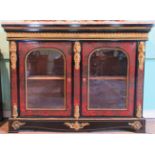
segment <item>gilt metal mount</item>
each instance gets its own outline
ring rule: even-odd
[[[132,123],[128,123],[130,127],[131,126],[133,129],[138,130],[142,128],[142,125],[140,121],[135,121]]]
[[[15,121],[13,121],[12,126],[14,130],[16,130],[20,128],[22,126],[26,124],[25,122]]]
[[[89,122],[84,123],[80,123],[77,121],[76,121],[73,123],[66,122],[65,125],[72,129],[75,129],[73,130],[78,131],[83,128],[91,124],[87,123]]]
[[[74,57],[75,69],[78,70],[79,70],[80,66],[80,62],[81,58],[80,54],[81,50],[81,45],[79,41],[76,41],[74,45],[74,49],[73,47],[74,51]]]

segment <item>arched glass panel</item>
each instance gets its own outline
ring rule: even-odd
[[[65,107],[65,85],[64,87],[65,81],[65,60],[64,56],[60,50],[54,49],[39,48],[37,49],[32,51],[27,55],[26,60],[25,68],[26,74],[26,86],[27,92],[26,90],[27,96],[26,94],[27,105],[27,109],[52,109],[57,110],[66,108]]]
[[[128,66],[128,62],[127,55],[119,49],[110,49],[100,48],[102,49],[97,49],[90,54],[89,59],[88,80],[88,92],[89,108],[92,109],[122,109],[126,108],[127,104],[127,80]]]

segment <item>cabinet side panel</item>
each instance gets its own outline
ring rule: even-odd
[[[11,75],[10,73],[11,79],[10,77],[11,81],[11,112],[12,112],[11,116],[14,118],[18,117],[18,94],[17,96],[18,92],[17,77],[17,43],[13,41],[10,41],[10,62],[11,60],[10,65],[10,69]]]

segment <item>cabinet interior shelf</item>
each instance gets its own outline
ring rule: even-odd
[[[26,78],[29,80],[64,80],[64,77],[58,76],[30,76]]]
[[[125,80],[128,78],[125,76],[97,76],[93,77],[89,77],[90,80]]]
[[[89,77],[90,80],[125,80],[128,78],[125,76],[97,76],[93,77]],[[29,80],[64,80],[64,77],[58,76],[30,76],[26,78]]]

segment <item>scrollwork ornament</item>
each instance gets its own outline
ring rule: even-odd
[[[74,58],[75,68],[77,71],[80,67],[80,62],[81,58],[80,54],[81,50],[81,46],[79,41],[76,41],[74,45]]]
[[[16,46],[16,42],[12,41],[10,43],[10,55],[11,67],[13,70],[16,69],[16,64],[17,58],[16,53],[17,47]]]
[[[140,130],[142,127],[142,125],[140,121],[134,121],[133,123],[129,123],[130,126],[136,130]]]
[[[26,124],[25,122],[15,121],[13,121],[12,126],[14,130],[16,130],[20,128],[22,126]]]
[[[13,108],[13,118],[17,118],[18,116],[18,114],[17,105],[14,105]]]
[[[136,117],[141,118],[142,116],[142,107],[143,106],[139,105],[137,107]]]
[[[74,117],[77,121],[78,120],[80,116],[79,109],[79,105],[75,105],[74,112]]]
[[[75,123],[71,123],[67,122],[64,124],[72,129],[75,129],[73,130],[78,131],[83,128],[91,124],[87,123],[80,123],[77,121],[73,122]]]
[[[138,48],[138,54],[139,68],[141,70],[143,70],[144,66],[144,54],[145,46],[144,42],[140,42]]]

